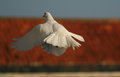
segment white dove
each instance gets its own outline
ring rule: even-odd
[[[13,40],[17,41],[11,44],[14,44],[10,47],[15,48],[20,51],[24,51],[29,50],[36,46],[41,46],[46,50],[44,51],[48,51],[48,53],[55,54],[53,55],[59,56],[63,54],[68,47],[72,46],[74,50],[74,47],[78,47],[82,45],[80,44],[71,37],[73,37],[79,40],[80,41],[84,42],[84,40],[82,36],[78,35],[68,31],[69,30],[65,29],[65,27],[60,24],[54,20],[54,19],[50,13],[49,12],[45,12],[43,16],[46,20],[47,21],[43,24],[39,24],[32,29],[32,30],[22,37],[18,39],[13,39]]]

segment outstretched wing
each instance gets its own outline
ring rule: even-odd
[[[37,45],[41,45],[43,41],[43,37],[44,37],[42,33],[41,31],[40,33],[40,26],[43,24],[41,24],[35,27],[29,32],[21,38],[17,39],[13,39],[17,42],[12,43],[12,46],[10,47],[15,48],[20,51],[25,51],[31,49],[35,46]]]

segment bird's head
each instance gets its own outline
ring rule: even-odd
[[[45,18],[49,17],[51,14],[49,12],[45,12],[43,16]]]
[[[53,20],[53,19],[52,15],[48,12],[45,12],[43,16],[46,20]]]

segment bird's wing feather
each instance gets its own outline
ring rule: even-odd
[[[17,39],[16,38],[14,44],[13,42],[11,47],[14,48],[15,48],[20,51],[25,51],[33,48],[34,46],[39,45],[43,42],[42,36],[43,37],[42,33],[40,31],[40,26],[43,24],[39,25],[35,27],[29,32],[21,38]]]

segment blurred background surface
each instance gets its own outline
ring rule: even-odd
[[[88,0],[35,0],[0,0],[0,71],[1,73],[6,72],[56,72],[81,72],[79,71],[85,72],[98,71],[102,72],[109,71],[109,72],[120,71],[120,17],[120,0]],[[72,32],[83,36],[85,40],[85,42],[83,43],[79,42],[83,45],[81,47],[75,50],[72,50],[72,48],[68,48],[66,52],[61,56],[58,57],[51,54],[49,54],[43,50],[43,48],[38,46],[30,50],[24,52],[20,52],[14,49],[10,48],[10,42],[11,44],[13,38],[20,38],[35,26],[44,23],[45,21],[42,17],[44,13],[44,12],[49,11],[59,23],[65,26],[68,30]]]

